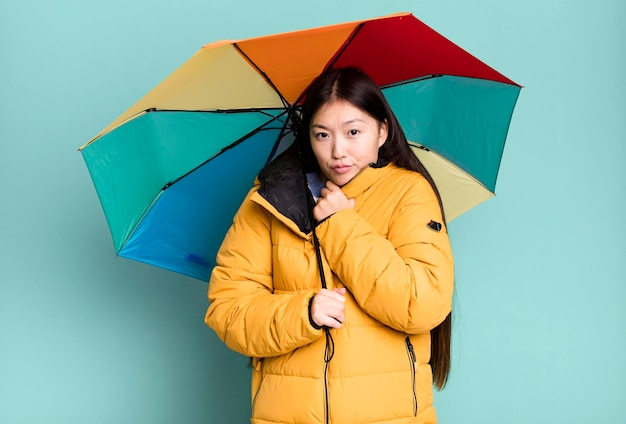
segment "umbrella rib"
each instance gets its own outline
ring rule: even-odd
[[[342,54],[352,42],[356,36],[361,30],[366,23],[360,23],[352,32],[343,44],[329,61],[324,68],[322,73],[332,68],[336,63],[339,59]],[[309,89],[310,84],[298,97],[294,104],[299,104],[305,96]]]
[[[477,77],[458,74],[431,74],[412,79],[401,81],[396,83],[392,83],[387,85],[383,85],[379,88],[386,89],[404,85],[435,78],[448,77],[462,78],[469,79],[491,82],[497,84],[519,86],[515,83],[511,83],[499,81]]]
[[[332,68],[336,63],[344,52],[352,42],[365,25],[365,22],[358,24],[348,38],[331,59],[326,66],[324,70],[325,71]]]
[[[444,159],[456,167],[461,171],[472,179],[476,184],[481,186],[490,191],[491,191],[485,184],[478,179],[471,173],[462,167],[457,163],[446,157],[445,157],[436,151],[421,144],[417,142],[411,141],[407,141],[410,146],[429,152]]]
[[[299,123],[298,119],[293,107],[286,108],[287,119],[283,123],[282,127],[276,142],[266,162],[266,165],[270,163],[275,154],[279,147],[281,140],[288,134],[293,133],[295,138],[297,138]],[[289,126],[289,118],[292,122],[293,125]],[[297,143],[297,140],[294,142]]]
[[[243,51],[237,42],[233,43],[233,47],[249,62],[266,81],[278,95],[286,108],[289,108],[289,103],[271,79],[252,59]]]
[[[281,110],[284,108],[274,107],[262,108],[264,109],[254,108],[225,109],[194,109],[196,110],[188,109],[172,109],[150,108],[145,110],[144,113],[155,112],[188,112],[211,113],[221,113],[226,114],[233,113],[247,113],[256,112],[271,118],[275,118],[275,116],[265,111],[272,110]]]
[[[429,74],[431,75],[427,75],[420,77],[412,79],[386,85],[380,87],[381,89],[382,90],[390,88],[396,87],[413,83],[426,80],[431,79],[442,77],[445,76],[442,74]]]
[[[297,116],[293,109],[293,108],[269,76],[243,51],[236,41],[233,45],[236,50],[249,62],[266,81],[278,95],[286,110],[287,116],[277,140],[281,140],[285,135],[288,124],[289,118],[297,124]],[[268,164],[278,147],[278,143],[277,142],[268,158]],[[297,127],[296,129],[295,128],[297,134]]]
[[[225,147],[203,162],[186,173],[182,175],[174,180],[165,184],[161,190],[163,191],[203,166],[210,161],[227,151],[235,147],[247,139],[256,134],[262,131],[275,130],[278,128],[271,128],[265,127],[273,121],[279,121],[279,118],[285,115],[287,113],[286,111],[276,116],[272,116],[271,120],[249,132],[232,143]],[[281,135],[283,131],[284,133],[285,124],[281,125]]]

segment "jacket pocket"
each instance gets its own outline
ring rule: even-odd
[[[416,390],[416,370],[417,372],[416,361],[417,361],[413,346],[409,336],[408,335],[405,339],[406,350],[410,367],[411,377],[411,389],[413,400],[413,416],[416,417],[418,410],[418,402]]]

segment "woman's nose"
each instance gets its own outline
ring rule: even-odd
[[[338,139],[334,140],[332,148],[332,152],[333,158],[340,158],[344,157],[345,153],[345,147],[343,142],[340,138],[336,138]]]

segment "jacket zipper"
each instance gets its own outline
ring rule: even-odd
[[[330,424],[330,404],[329,397],[328,374],[329,365],[334,355],[334,341],[329,328],[325,327],[324,329],[325,333],[325,341],[326,343],[324,355],[324,360],[325,364],[324,369],[324,421],[325,424]]]
[[[263,369],[263,359],[265,358],[260,358],[256,365],[256,371],[258,371],[261,373],[259,381],[259,385],[255,394],[254,397],[251,408],[251,415],[254,416],[254,413],[256,402],[262,386],[264,376]]]
[[[409,336],[405,338],[407,352],[411,369],[411,377],[413,401],[413,416],[416,417],[418,410],[418,403],[416,391],[416,362],[417,362],[415,352]]]
[[[329,362],[325,362],[324,375],[324,398],[325,396],[324,403],[324,423],[326,424],[330,424],[329,398],[328,377],[328,372]]]

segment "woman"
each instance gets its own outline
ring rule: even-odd
[[[381,91],[369,77],[359,70],[349,68],[328,71],[320,76],[307,91],[298,141],[301,159],[290,150],[262,170],[251,192],[242,204],[218,254],[209,287],[209,307],[205,321],[231,349],[253,358],[252,397],[252,423],[436,423],[432,386],[444,387],[449,369],[450,316],[453,287],[453,261],[441,203],[432,179],[410,150],[405,137]],[[314,198],[307,201],[301,162]],[[308,206],[313,206],[312,226]],[[320,277],[328,288],[320,289]]]

